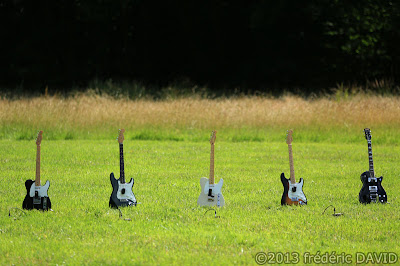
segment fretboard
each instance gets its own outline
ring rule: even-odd
[[[119,144],[120,150],[120,181],[121,183],[125,183],[124,172],[124,165],[123,148],[123,143],[121,143]]]
[[[368,146],[369,162],[369,169],[370,175],[371,177],[375,177],[374,172],[373,160],[372,153],[372,149],[371,140],[368,140]]]
[[[214,184],[214,144],[211,144],[210,161],[210,169],[209,184]]]
[[[295,182],[294,165],[293,162],[292,145],[293,144],[288,144],[289,157],[290,167],[290,181],[293,185]]]
[[[36,171],[35,186],[40,186],[40,145],[37,145],[36,163]]]

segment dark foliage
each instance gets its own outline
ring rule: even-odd
[[[50,1],[0,0],[0,19],[1,25],[0,60],[1,86],[9,89],[42,90],[46,86],[60,90],[86,86],[92,79],[135,80],[154,86],[162,86],[181,80],[188,80],[195,84],[228,90],[236,89],[270,91],[295,88],[318,90],[343,82],[362,83],[368,80],[385,79],[396,80],[400,73],[400,1],[374,0],[315,0],[305,1],[283,0],[278,1],[264,0],[234,1],[212,0],[195,1],[125,0],[54,0]]]

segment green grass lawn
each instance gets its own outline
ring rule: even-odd
[[[216,182],[224,178],[223,190],[226,206],[216,211],[219,218],[214,218],[214,211],[196,206],[200,190],[199,179],[208,176],[210,145],[208,141],[150,141],[126,139],[124,143],[126,179],[135,178],[133,190],[139,203],[137,207],[122,209],[123,217],[119,219],[119,211],[108,208],[109,197],[112,190],[108,175],[113,171],[119,178],[119,151],[117,140],[43,140],[41,148],[41,181],[50,180],[49,194],[54,212],[23,211],[9,208],[21,206],[26,193],[24,183],[26,179],[34,179],[36,149],[35,140],[0,140],[0,156],[2,179],[0,186],[0,264],[140,264],[192,263],[197,264],[243,264],[256,265],[255,256],[258,252],[280,252],[287,254],[297,253],[302,265],[304,252],[323,254],[329,252],[350,254],[355,264],[357,252],[394,252],[400,256],[400,212],[398,192],[400,191],[400,146],[387,144],[372,144],[376,174],[384,177],[382,184],[388,195],[388,204],[361,205],[358,201],[358,194],[361,187],[360,174],[368,169],[367,144],[360,129],[360,141],[349,143],[314,142],[304,139],[300,142],[293,141],[294,163],[296,179],[304,178],[304,189],[309,205],[300,207],[281,207],[280,200],[283,190],[280,180],[281,171],[289,176],[288,148],[282,135],[282,141],[233,142],[217,140],[215,146],[215,174]],[[334,217],[332,207],[323,212],[331,204],[344,216]]]

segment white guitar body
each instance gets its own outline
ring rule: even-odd
[[[307,201],[306,197],[303,191],[303,182],[304,182],[302,178],[300,178],[300,182],[298,183],[291,184],[291,182],[289,182],[288,198],[292,201],[294,202],[299,201],[300,204],[306,204],[307,202]],[[293,192],[294,191],[296,192]]]
[[[129,183],[126,183],[122,184],[118,179],[118,185],[117,198],[120,200],[130,200],[134,202],[136,202],[136,199],[133,193],[132,189],[134,182],[133,178],[132,178]]]
[[[215,184],[210,184],[208,178],[204,177],[200,179],[201,192],[197,202],[199,206],[216,206],[220,207],[224,206],[225,202],[224,198],[221,191],[223,183],[223,179],[220,179],[219,183]],[[214,197],[209,197],[209,189],[213,190],[212,191],[212,196]]]
[[[38,193],[38,197],[48,197],[48,192],[47,194],[50,184],[48,180],[47,180],[44,186],[36,186],[35,183],[33,183],[30,189],[29,196],[31,197],[35,197],[35,191],[39,192]]]

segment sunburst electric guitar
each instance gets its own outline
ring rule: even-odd
[[[204,177],[200,179],[201,192],[197,202],[201,206],[216,206],[220,207],[224,206],[225,202],[224,198],[221,191],[223,183],[223,178],[220,179],[219,183],[214,184],[214,146],[216,138],[216,131],[213,131],[210,140],[211,147],[210,160],[210,174],[208,179]]]
[[[125,130],[121,129],[119,133],[118,139],[120,154],[120,178],[117,180],[112,172],[110,175],[110,179],[113,189],[112,193],[110,197],[109,206],[113,208],[117,208],[121,206],[136,206],[137,202],[134,194],[133,193],[132,188],[134,183],[134,179],[132,177],[129,183],[125,183],[124,168],[123,145],[124,138],[124,134]]]
[[[26,180],[25,185],[27,193],[23,202],[23,209],[28,209],[28,210],[32,209],[45,210],[51,209],[51,202],[48,196],[48,191],[50,184],[48,180],[46,182],[44,186],[41,186],[40,177],[40,150],[42,138],[43,131],[39,131],[36,142],[37,147],[36,162],[36,176],[35,181],[31,180]]]
[[[365,127],[364,132],[368,143],[369,165],[369,171],[362,173],[360,178],[363,183],[363,185],[359,193],[359,201],[362,203],[380,202],[383,203],[387,202],[387,195],[381,184],[383,177],[378,177],[380,178],[375,177],[372,153],[371,138],[372,138],[370,129]]]
[[[284,173],[281,174],[281,181],[283,185],[284,190],[281,201],[281,205],[302,205],[307,204],[307,200],[305,195],[302,189],[304,180],[301,177],[299,183],[296,183],[295,180],[293,160],[292,147],[292,142],[293,138],[292,137],[293,131],[289,130],[287,133],[287,137],[286,141],[288,145],[289,156],[290,168],[290,179],[286,179]]]

